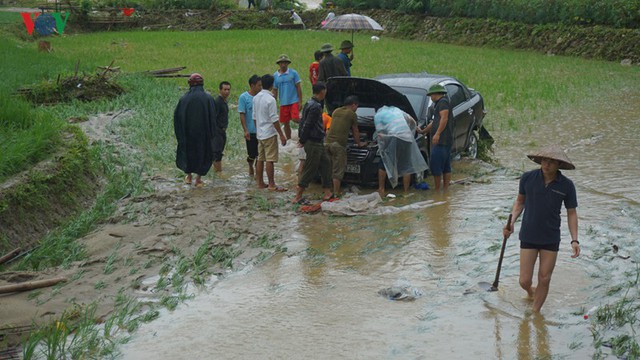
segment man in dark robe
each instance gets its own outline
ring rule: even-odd
[[[204,80],[200,74],[195,73],[190,76],[188,81],[190,88],[188,92],[181,97],[174,113],[174,129],[177,141],[176,163],[177,167],[186,173],[185,183],[192,184],[192,173],[196,174],[195,187],[204,186],[201,177],[207,174],[213,163],[213,153],[212,142],[216,129],[216,116],[214,98],[203,89]]]
[[[319,72],[318,81],[326,82],[329,78],[336,76],[348,76],[347,72],[342,61],[338,58],[332,55],[333,47],[331,44],[327,43],[322,46],[320,50],[323,54],[323,59],[319,63]]]

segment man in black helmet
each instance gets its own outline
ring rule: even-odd
[[[346,76],[348,75],[344,65],[340,59],[332,55],[333,47],[330,43],[327,43],[322,46],[320,50],[323,54],[323,58],[319,64],[319,72],[318,81],[326,82],[329,78],[336,76]]]

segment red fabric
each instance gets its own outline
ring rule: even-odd
[[[279,119],[280,123],[286,123],[293,119],[299,119],[300,117],[299,105],[297,102],[292,104],[283,106],[280,107],[280,112]]]
[[[188,80],[188,84],[191,86],[199,85],[203,85],[203,77],[198,73],[192,73]]]
[[[130,16],[135,12],[135,9],[133,8],[123,8],[121,9],[124,15],[125,16],[129,17]]]
[[[319,62],[314,62],[310,64],[309,70],[310,76],[312,84],[312,85],[316,83],[319,75]]]

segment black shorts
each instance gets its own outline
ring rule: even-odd
[[[520,241],[520,248],[523,249],[531,249],[544,250],[558,252],[559,250],[559,243],[546,244],[538,244]]]
[[[249,162],[253,162],[258,156],[258,141],[255,133],[251,134],[250,135],[250,139],[248,140],[245,139],[247,149],[247,153],[248,157],[247,159]]]

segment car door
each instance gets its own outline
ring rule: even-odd
[[[469,102],[470,95],[467,89],[459,83],[451,82],[445,84],[450,103],[450,105],[453,110],[453,125],[452,129],[453,133],[453,141],[452,152],[459,153],[465,150],[473,122],[473,114],[474,110]]]

